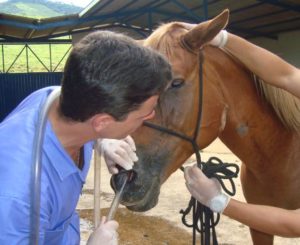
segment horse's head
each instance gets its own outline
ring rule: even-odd
[[[150,122],[152,123],[179,133],[190,138],[194,137],[196,129],[199,128],[199,133],[196,138],[196,142],[200,148],[204,148],[214,140],[222,129],[222,116],[225,109],[224,103],[216,96],[221,97],[216,81],[220,78],[215,67],[209,64],[215,61],[204,61],[203,69],[203,79],[204,77],[203,92],[204,96],[201,99],[200,78],[200,60],[202,59],[200,49],[211,40],[212,40],[217,33],[226,26],[229,14],[227,10],[212,20],[195,25],[177,22],[169,23],[161,26],[148,37],[143,43],[143,45],[150,47],[165,55],[171,64],[173,72],[173,79],[169,87],[161,96],[156,111],[156,117]],[[186,140],[145,126],[143,126],[135,132],[133,136],[137,146],[137,153],[140,160],[135,164],[134,169],[137,174],[134,180],[127,185],[123,194],[122,203],[132,210],[137,211],[145,211],[155,206],[158,200],[161,184],[194,153],[192,144]],[[199,112],[202,114],[201,123],[197,120]],[[118,178],[115,178],[115,187],[120,185]],[[199,100],[203,102],[199,109]]]

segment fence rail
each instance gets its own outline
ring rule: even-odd
[[[1,54],[0,63],[0,73],[9,73],[50,72],[58,72],[63,70],[64,64],[67,56],[72,48],[72,44],[64,42],[60,43],[6,43],[0,42],[1,47],[0,50]]]

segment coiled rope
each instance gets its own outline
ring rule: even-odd
[[[185,210],[179,210],[182,215],[182,221],[184,225],[193,229],[193,245],[197,244],[196,243],[196,237],[197,231],[200,235],[200,244],[204,245],[218,245],[217,239],[216,232],[215,228],[218,223],[220,219],[220,214],[212,212],[209,208],[204,205],[200,203],[193,197],[191,197],[188,206]],[[198,166],[208,178],[216,178],[220,184],[222,188],[225,193],[231,196],[235,195],[236,191],[235,185],[233,179],[237,177],[239,172],[239,168],[237,164],[230,163],[226,163],[222,162],[219,158],[215,157],[211,157],[206,163],[204,162],[197,163]],[[188,214],[192,216],[192,223],[188,223],[187,218]],[[230,185],[229,189],[223,181],[228,180]],[[184,171],[183,166],[180,170]]]

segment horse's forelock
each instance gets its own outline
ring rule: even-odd
[[[168,58],[171,54],[172,56],[172,51],[177,44],[176,45],[176,40],[174,40],[174,36],[173,34],[179,30],[185,30],[188,28],[183,24],[185,23],[175,22],[170,22],[172,23],[163,24],[158,27],[144,42],[144,46],[149,46],[163,54],[167,56]]]

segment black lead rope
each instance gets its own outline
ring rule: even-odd
[[[193,244],[196,245],[196,232],[200,233],[200,244],[211,245],[209,244],[218,245],[217,238],[215,228],[218,223],[220,219],[220,214],[217,213],[215,214],[207,207],[198,202],[194,197],[191,197],[188,206],[185,210],[181,210],[180,212],[182,215],[182,221],[184,225],[193,229]],[[238,165],[230,163],[223,163],[219,158],[215,157],[211,157],[206,163],[204,162],[198,163],[197,164],[202,170],[205,175],[209,178],[216,178],[220,184],[222,188],[225,193],[231,196],[235,195],[236,189],[234,183],[232,179],[238,177],[239,169]],[[192,210],[192,224],[188,224],[187,217]],[[228,189],[223,180],[228,180],[231,188]],[[180,169],[184,171],[183,167]]]
[[[199,57],[199,89],[198,112],[195,130],[192,138],[179,132],[148,122],[143,122],[144,126],[178,137],[191,143],[196,157],[198,167],[201,168],[204,174],[209,177],[215,177],[220,183],[226,193],[234,195],[235,191],[235,187],[232,178],[237,176],[238,172],[238,165],[223,163],[217,158],[212,158],[206,163],[201,162],[200,149],[196,141],[198,137],[201,122],[202,112],[203,84],[203,55],[200,50]],[[217,214],[216,220],[212,211],[207,207],[198,202],[192,197],[189,203],[188,208],[184,211],[180,211],[183,215],[182,220],[185,225],[193,228],[193,245],[196,245],[196,232],[199,232],[201,236],[201,245],[218,245],[215,229],[215,227],[219,220],[220,216]],[[222,179],[229,179],[233,191],[228,191]],[[188,224],[186,221],[186,216],[190,213],[191,209],[193,213],[192,217],[193,219],[192,224]],[[187,47],[187,44],[182,40],[183,47]],[[235,172],[229,169],[231,167],[235,168]],[[191,52],[197,55],[199,53]]]

